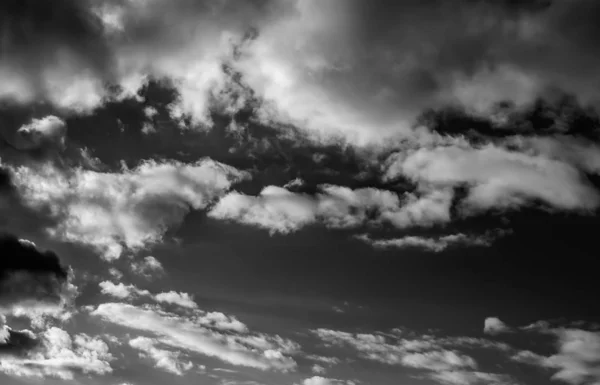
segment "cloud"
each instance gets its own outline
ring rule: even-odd
[[[575,385],[591,383],[596,383],[600,381],[600,332],[581,329],[570,326],[564,327],[551,327],[549,322],[540,322],[520,329],[527,332],[541,333],[554,339],[557,352],[550,355],[544,355],[526,350],[516,352],[511,358],[515,361],[522,363],[555,370],[552,379]]]
[[[209,213],[211,217],[228,220],[235,220],[243,224],[254,225],[271,231],[285,234],[297,230],[305,225],[314,223],[316,219],[316,204],[309,196],[293,193],[283,188],[272,186],[266,186],[256,198],[236,192],[232,192],[223,197]]]
[[[41,251],[30,241],[19,239],[11,235],[0,235],[0,252],[4,256],[0,261],[0,314],[9,314],[28,317],[40,324],[45,316],[69,317],[69,313],[65,313],[66,307],[77,294],[77,288],[71,283],[69,270],[61,264],[59,257],[51,251]]]
[[[450,221],[451,190],[434,192],[423,196],[412,193],[407,193],[403,203],[396,192],[374,188],[365,188],[353,189],[343,186],[326,184],[318,186],[318,192],[314,195],[292,192],[285,188],[274,186],[267,186],[256,196],[250,196],[235,192],[231,192],[222,198],[208,214],[215,218],[229,220],[266,229],[273,233],[286,234],[317,223],[333,229],[350,229],[368,225],[376,227],[388,222],[398,229],[414,226],[430,226],[435,223]]]
[[[480,384],[501,385],[511,385],[516,383],[507,375],[505,375],[490,373],[474,371],[467,372],[463,371],[443,371],[431,375],[432,378],[443,384],[456,385],[476,385]]]
[[[130,298],[136,295],[141,295],[143,296],[150,295],[149,291],[145,290],[141,290],[133,285],[126,285],[121,282],[116,284],[110,281],[104,281],[99,283],[101,290],[102,294],[109,295],[116,298],[123,299]]]
[[[502,321],[496,317],[487,317],[484,322],[484,333],[493,335],[496,334],[509,332],[512,330]]]
[[[344,385],[344,384],[348,385],[352,385],[355,383],[352,381],[346,381],[337,379],[327,378],[319,376],[313,376],[315,377],[308,378],[304,380],[303,379],[302,385]]]
[[[213,357],[233,365],[250,367],[265,370],[293,371],[296,367],[296,362],[286,354],[292,353],[298,348],[297,344],[277,336],[271,336],[255,333],[249,334],[245,332],[238,334],[225,333],[211,327],[204,321],[156,309],[139,307],[121,303],[106,303],[98,306],[91,314],[100,318],[105,321],[136,330],[151,333],[159,343],[178,349]]]
[[[322,366],[317,364],[315,364],[311,367],[311,371],[316,374],[322,374],[326,373],[326,369]]]
[[[0,93],[0,98],[26,103],[42,100],[46,100],[59,107],[82,111],[99,104],[104,94],[103,82],[110,79],[112,55],[103,34],[102,24],[87,8],[88,2],[65,0],[49,3],[28,0],[17,3],[3,3],[0,7],[0,23],[5,27],[1,33],[3,60],[0,66],[0,78],[5,86]]]
[[[393,155],[388,161],[387,177],[392,179],[402,175],[416,182],[448,187],[468,186],[468,195],[462,203],[467,210],[481,211],[496,208],[513,208],[539,201],[553,208],[564,210],[587,211],[595,209],[600,202],[597,192],[576,167],[558,160],[513,151],[490,144],[478,147],[450,145],[431,148],[423,147],[407,153]]]
[[[160,261],[152,256],[146,256],[142,261],[133,263],[131,266],[132,271],[136,274],[144,277],[149,279],[154,275],[152,274],[159,275],[164,274],[164,269]]]
[[[73,338],[65,331],[56,327],[51,327],[39,335],[39,347],[32,349],[25,354],[6,356],[0,355],[0,371],[10,376],[39,378],[54,377],[64,380],[72,380],[77,373],[102,375],[113,372],[109,362],[114,359],[107,346],[102,340],[83,334],[78,334]]]
[[[477,365],[474,359],[469,356],[459,354],[453,351],[431,351],[433,352],[419,353],[411,353],[402,357],[402,363],[406,366],[437,371],[449,371],[462,368],[475,369]]]
[[[366,234],[362,234],[355,237],[355,238],[371,245],[376,248],[384,249],[393,248],[419,248],[435,252],[440,252],[449,247],[458,245],[467,246],[490,246],[491,239],[481,236],[477,237],[469,236],[461,233],[455,234],[447,235],[436,238],[413,236],[406,236],[401,238],[383,239],[373,239]]]
[[[364,359],[388,365],[397,365],[417,369],[424,371],[425,376],[444,384],[471,385],[482,383],[497,384],[513,384],[512,379],[507,375],[481,371],[478,364],[474,358],[457,350],[462,349],[471,349],[475,348],[499,350],[505,352],[506,348],[491,341],[466,337],[448,337],[442,338],[431,335],[419,335],[413,332],[398,329],[394,329],[391,333],[351,333],[327,329],[319,329],[311,331],[325,344],[338,347],[348,346],[352,348]]]
[[[155,367],[180,376],[193,367],[193,363],[190,361],[184,362],[179,359],[180,353],[154,347],[157,341],[146,337],[137,337],[129,341],[130,346],[135,349],[140,350],[140,357],[154,361]]]
[[[14,140],[14,145],[17,149],[24,150],[30,150],[45,147],[52,147],[61,150],[65,148],[65,144],[67,128],[65,122],[56,116],[51,115],[40,119],[34,119],[29,123],[22,126],[16,132]]]
[[[0,357],[6,355],[21,356],[39,346],[39,342],[34,333],[29,330],[15,330],[4,324],[0,329]]]
[[[169,292],[165,292],[157,294],[154,297],[155,300],[162,303],[174,304],[186,308],[194,309],[198,307],[197,306],[192,297],[187,293],[171,291]]]
[[[60,221],[48,231],[52,236],[67,241],[81,243],[92,247],[108,260],[119,258],[124,251],[129,250],[134,252],[161,241],[167,229],[180,223],[188,212],[205,208],[211,201],[223,193],[235,182],[244,178],[246,174],[226,165],[207,159],[187,164],[176,161],[144,161],[135,168],[113,173],[96,171],[79,168],[63,171],[49,164],[32,167],[20,166],[12,168],[15,185],[29,207],[40,210],[47,209]]]

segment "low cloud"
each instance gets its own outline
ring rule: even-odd
[[[580,385],[600,382],[600,332],[578,328],[571,325],[553,325],[549,322],[541,321],[534,324],[519,328],[518,331],[522,333],[535,333],[540,334],[547,339],[553,340],[556,352],[548,355],[526,350],[514,352],[511,359],[517,362],[547,369],[554,370],[552,379],[562,381],[572,385]]]
[[[151,256],[146,256],[143,260],[138,262],[134,262],[131,266],[132,271],[136,274],[144,277],[149,279],[155,276],[164,274],[164,269],[160,261],[158,261],[155,257]]]
[[[180,359],[180,353],[167,350],[156,347],[157,341],[146,337],[138,337],[128,341],[131,347],[140,351],[140,357],[153,361],[156,368],[181,376],[182,375],[193,367],[193,363],[190,361],[184,361]]]
[[[298,349],[297,344],[279,337],[256,333],[250,333],[245,330],[231,334],[236,329],[228,329],[228,333],[218,330],[218,318],[212,324],[192,317],[179,315],[148,307],[140,307],[122,303],[106,303],[98,306],[91,314],[100,318],[105,321],[135,330],[151,333],[158,342],[171,348],[213,357],[233,365],[249,367],[264,370],[277,370],[285,372],[295,370],[297,364],[289,355]],[[207,313],[207,317],[211,318],[211,313]]]
[[[372,239],[369,235],[365,234],[356,236],[357,239],[371,245],[376,248],[382,249],[399,248],[397,249],[411,248],[422,249],[434,252],[440,252],[452,246],[489,246],[494,238],[483,236],[469,236],[461,233],[442,236],[435,238],[431,237],[407,236],[401,238],[381,239]]]
[[[325,344],[338,347],[348,346],[355,350],[361,358],[387,365],[399,366],[417,369],[424,372],[423,376],[437,381],[443,384],[472,385],[483,383],[500,385],[514,382],[509,376],[504,374],[488,372],[480,370],[478,362],[471,356],[459,351],[461,349],[492,349],[504,352],[506,348],[491,341],[466,337],[448,337],[442,338],[431,335],[420,335],[407,331],[395,329],[390,333],[351,333],[327,329],[317,329],[312,331]]]
[[[64,121],[58,117],[50,115],[40,119],[34,119],[29,123],[24,125],[17,130],[13,141],[16,149],[23,150],[32,150],[42,148],[54,148],[60,150],[64,149],[65,145],[67,129]]]
[[[161,303],[173,304],[186,308],[194,309],[197,308],[197,304],[195,303],[193,299],[188,293],[169,291],[170,292],[165,292],[157,294],[154,297],[155,300]]]
[[[102,375],[113,372],[109,362],[114,359],[105,342],[100,339],[83,334],[78,334],[73,337],[63,330],[56,327],[51,327],[36,337],[39,342],[30,351],[17,355],[0,355],[0,371],[11,376],[40,378],[53,377],[65,380],[73,380],[77,373]],[[28,338],[34,337],[28,334]]]
[[[58,256],[50,251],[40,251],[32,242],[9,235],[0,235],[0,252],[4,256],[0,261],[0,314],[8,314],[27,317],[39,324],[43,322],[43,317],[47,315],[60,317],[69,315],[65,310],[77,293],[77,289],[70,281],[70,273],[67,267],[63,266]]]
[[[497,334],[509,332],[512,330],[502,321],[496,317],[487,317],[484,322],[484,333],[492,335]]]
[[[205,208],[211,201],[223,193],[235,182],[245,178],[245,174],[233,168],[208,159],[189,164],[173,161],[145,161],[133,169],[124,169],[120,172],[110,173],[77,168],[63,171],[49,164],[31,167],[21,166],[12,168],[15,186],[29,207],[40,210],[48,209],[58,221],[57,226],[47,229],[53,237],[66,241],[75,242],[91,246],[107,260],[118,259],[125,250],[137,251],[161,241],[164,234],[171,227],[179,224],[188,212]]]

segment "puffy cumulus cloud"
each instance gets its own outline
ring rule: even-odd
[[[0,235],[0,252],[3,256],[0,261],[0,315],[5,314],[30,318],[37,326],[42,325],[46,316],[63,318],[71,316],[67,308],[77,294],[77,289],[71,282],[72,275],[68,268],[62,265],[58,256],[50,251],[41,251],[30,241],[19,239],[11,235]]]
[[[503,322],[503,321],[496,317],[489,317],[484,320],[484,333],[493,335],[494,334],[509,332],[511,331],[510,327]]]
[[[167,229],[180,223],[189,211],[202,209],[231,186],[235,182],[245,178],[246,174],[226,165],[207,159],[203,159],[196,162],[187,164],[175,161],[143,161],[135,168],[113,173],[76,168],[69,170],[61,170],[49,164],[13,167],[14,184],[29,207],[36,209],[49,209],[52,216],[58,218],[56,226],[48,229],[51,235],[63,240],[90,245],[109,260],[119,258],[124,250],[136,251],[160,241]]]
[[[155,275],[159,275],[164,274],[164,269],[161,262],[152,256],[146,256],[143,260],[138,262],[134,262],[131,266],[132,271],[136,274],[144,277],[149,279]]]
[[[435,191],[428,194],[406,193],[402,201],[396,192],[374,188],[364,188],[352,189],[347,187],[327,184],[318,186],[319,192],[313,195],[291,191],[283,187],[267,186],[256,196],[250,196],[234,191],[223,197],[208,214],[216,218],[236,221],[244,224],[257,226],[268,230],[273,233],[290,233],[308,225],[319,223],[334,229],[354,228],[370,224],[377,226],[382,223],[389,223],[398,228],[414,226],[429,226],[435,223],[442,223],[450,220],[451,191]]]
[[[60,328],[51,327],[36,337],[39,341],[35,348],[20,355],[0,355],[0,371],[10,376],[39,378],[54,377],[64,380],[73,380],[78,373],[102,375],[113,372],[109,362],[114,359],[105,342],[100,339],[83,334],[78,334],[73,337]]]
[[[197,306],[193,299],[188,293],[169,291],[170,292],[165,292],[157,294],[154,297],[155,300],[162,303],[174,304],[186,308],[194,309],[198,307]]]
[[[66,137],[67,129],[65,122],[56,116],[51,115],[40,119],[34,119],[29,123],[24,125],[17,130],[13,141],[15,148],[22,150],[30,150],[45,147],[52,147],[58,149],[64,149]]]
[[[422,372],[424,376],[445,384],[469,385],[482,384],[514,384],[513,380],[507,375],[482,371],[474,358],[459,351],[463,349],[489,349],[504,352],[513,352],[512,348],[489,340],[466,337],[437,337],[429,334],[421,335],[405,330],[395,329],[390,333],[351,333],[327,329],[319,329],[311,331],[327,345],[336,346],[348,346],[356,350],[361,358],[389,365],[396,365],[416,369]]]
[[[479,236],[470,236],[460,233],[456,234],[447,235],[436,238],[415,236],[407,236],[399,238],[385,239],[372,239],[368,234],[362,234],[355,237],[357,239],[369,244],[376,248],[386,249],[393,248],[416,248],[423,249],[435,252],[440,252],[451,246],[489,246],[493,240],[491,237]]]
[[[151,333],[156,341],[163,345],[176,349],[216,358],[233,365],[249,367],[264,370],[277,370],[285,372],[295,370],[296,362],[289,355],[294,353],[300,348],[297,344],[276,335],[272,336],[259,333],[251,333],[245,328],[231,327],[226,318],[217,314],[193,315],[184,316],[166,312],[157,308],[141,307],[120,303],[106,303],[99,306],[90,313],[105,321],[135,330]]]
[[[190,361],[185,362],[180,359],[180,353],[158,348],[154,345],[158,342],[148,337],[138,337],[128,341],[131,347],[140,351],[140,357],[154,361],[155,367],[177,375],[182,375],[193,367],[193,363]]]
[[[559,160],[544,156],[513,151],[501,146],[489,144],[477,147],[469,144],[456,144],[433,147],[424,147],[392,155],[388,160],[386,178],[393,179],[402,176],[407,177],[416,183],[448,187],[467,187],[467,197],[461,202],[467,212],[487,210],[494,208],[513,208],[540,201],[550,207],[563,210],[587,211],[595,209],[600,202],[598,193],[577,167]]]
[[[116,284],[110,281],[105,281],[98,283],[101,289],[101,293],[117,298],[122,299],[130,298],[136,295],[142,295],[140,296],[150,295],[149,291],[145,290],[141,290],[133,285],[126,285],[121,282]]]

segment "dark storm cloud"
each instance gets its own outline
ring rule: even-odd
[[[17,304],[21,301],[33,300],[34,301],[58,303],[61,298],[62,291],[67,280],[68,271],[60,262],[59,257],[51,251],[39,251],[35,245],[28,241],[20,240],[13,235],[0,235],[0,252],[3,256],[0,262],[0,305],[7,305]]]

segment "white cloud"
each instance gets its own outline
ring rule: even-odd
[[[327,378],[319,376],[313,376],[315,377],[308,378],[304,380],[303,379],[302,385],[354,385],[354,381],[346,381],[337,379]]]
[[[206,159],[189,164],[173,161],[145,161],[133,169],[125,169],[117,173],[105,173],[77,168],[70,171],[62,171],[48,164],[37,167],[22,166],[14,168],[14,181],[26,202],[33,208],[50,208],[52,214],[61,220],[55,227],[48,230],[55,237],[92,246],[107,260],[119,258],[125,250],[137,251],[155,243],[160,242],[166,230],[171,226],[179,224],[190,210],[203,209],[214,199],[226,191],[234,182],[244,178],[245,174],[231,167]]]
[[[51,327],[42,333],[39,337],[43,348],[33,350],[24,356],[0,356],[0,371],[12,376],[23,377],[36,377],[40,378],[55,377],[64,380],[72,380],[77,373],[104,375],[113,372],[109,362],[114,359],[106,344],[100,339],[91,337],[85,334],[77,334],[74,339],[65,331],[55,327]]]
[[[34,119],[29,123],[24,125],[18,129],[15,135],[14,142],[15,147],[19,149],[28,150],[38,148],[45,146],[52,146],[58,149],[63,149],[65,145],[65,141],[67,129],[65,122],[61,119],[55,116],[50,115],[40,119]]]
[[[102,294],[109,295],[116,298],[123,299],[130,298],[136,295],[151,295],[147,290],[141,290],[133,285],[126,285],[121,282],[116,284],[110,281],[104,281],[99,283],[101,290]]]
[[[487,145],[477,148],[466,146],[451,145],[442,147],[430,148],[423,147],[405,154],[396,154],[389,159],[389,166],[386,173],[388,179],[403,175],[418,183],[432,184],[446,187],[464,185],[469,186],[468,195],[463,203],[468,210],[485,210],[493,208],[508,208],[521,206],[535,200],[539,200],[554,208],[566,210],[590,210],[598,206],[600,200],[597,192],[585,179],[576,168],[567,163],[541,156],[536,156],[508,150],[492,145]]]
[[[215,218],[235,221],[248,225],[252,225],[268,230],[272,233],[281,233],[285,234],[296,231],[306,226],[320,223],[330,228],[344,229],[367,225],[379,226],[383,222],[388,222],[399,228],[414,226],[429,226],[435,223],[450,221],[451,190],[434,191],[418,196],[414,194],[407,194],[403,203],[394,191],[369,188],[351,189],[347,187],[326,184],[319,186],[319,193],[312,195],[292,192],[282,187],[272,186],[265,187],[258,196],[249,196],[236,192],[232,192],[223,197],[208,214]]]
[[[384,212],[382,217],[392,223],[395,227],[404,228],[414,226],[428,226],[440,223],[445,223],[450,222],[451,217],[450,210],[454,194],[452,189],[442,188],[442,189],[424,192],[418,195],[413,193],[407,193],[404,201],[402,205],[399,209]]]
[[[307,359],[330,365],[335,365],[340,363],[339,359],[335,357],[331,357],[316,355],[310,355],[306,356]]]
[[[509,376],[500,374],[475,371],[465,371],[456,370],[452,371],[444,371],[432,373],[430,377],[444,384],[453,385],[477,385],[481,384],[494,385],[514,385],[515,383]]]
[[[537,356],[533,355],[527,360],[520,361],[540,365],[544,367],[556,369],[557,371],[551,378],[559,380],[575,385],[587,384],[588,383],[594,384],[600,382],[600,333],[577,329],[556,329],[552,332],[558,337],[556,345],[558,350],[556,354],[541,359]]]
[[[194,309],[197,308],[197,304],[196,304],[191,296],[187,293],[171,291],[169,292],[165,292],[157,294],[154,297],[155,300],[162,303],[166,303],[173,304],[186,308]]]
[[[341,346],[349,346],[358,352],[361,358],[389,365],[398,365],[425,371],[426,376],[442,383],[456,385],[473,385],[481,383],[498,384],[513,384],[510,376],[479,371],[477,362],[471,356],[458,352],[457,348],[490,348],[505,351],[504,347],[498,346],[490,341],[459,337],[438,338],[432,335],[418,335],[395,329],[390,333],[376,333],[372,334],[362,333],[355,334],[327,329],[317,329],[312,332],[328,345]],[[410,333],[410,338],[403,336]]]
[[[140,350],[140,356],[154,361],[155,367],[177,375],[182,375],[193,367],[193,363],[190,361],[184,362],[180,360],[180,353],[154,347],[157,341],[146,337],[138,337],[129,341],[129,345],[135,349]]]
[[[402,363],[406,366],[437,371],[449,371],[463,368],[472,369],[478,368],[475,361],[472,357],[456,353],[453,351],[445,350],[443,351],[434,351],[422,353],[413,353],[407,354],[402,357]]]
[[[164,273],[164,269],[160,261],[152,256],[146,256],[142,261],[138,262],[134,262],[131,266],[132,271],[136,274],[143,276],[150,279],[153,275],[159,275]]]
[[[311,367],[311,371],[316,374],[322,374],[326,373],[326,369],[322,366],[317,364],[315,364]]]
[[[491,240],[483,236],[476,237],[458,233],[435,238],[415,236],[406,236],[401,238],[383,239],[371,239],[368,235],[364,234],[356,236],[356,238],[371,245],[376,248],[386,249],[389,248],[420,248],[435,252],[440,252],[449,247],[457,245],[470,246],[489,246]]]
[[[484,333],[489,334],[495,334],[509,332],[511,331],[509,327],[502,321],[496,317],[487,317],[484,322]]]
[[[209,213],[211,217],[228,220],[235,220],[241,223],[267,229],[271,232],[288,233],[297,230],[306,225],[314,223],[316,219],[316,204],[311,197],[303,194],[297,194],[276,186],[266,186],[257,197],[248,196],[237,192],[232,192],[223,197]]]
[[[181,316],[156,309],[139,307],[121,303],[106,303],[98,306],[92,313],[106,321],[136,330],[152,333],[157,341],[167,346],[216,358],[233,365],[251,367],[263,370],[273,369],[283,371],[295,370],[296,365],[295,361],[287,355],[294,352],[298,348],[297,344],[279,337],[253,333],[231,334],[231,331],[225,333],[206,326],[204,321],[191,317]]]

